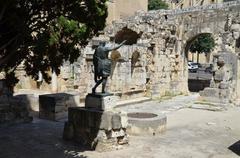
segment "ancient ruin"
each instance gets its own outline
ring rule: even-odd
[[[85,57],[81,58],[80,65],[89,69],[85,76],[80,72],[79,81],[86,89],[80,93],[85,94],[89,89],[89,79],[94,78],[88,75],[92,68],[92,63],[93,49],[95,44],[103,40],[108,41],[111,46],[122,41],[127,40],[124,46],[110,55],[114,63],[112,69],[111,80],[108,85],[108,89],[121,99],[137,97],[130,95],[147,96],[154,98],[159,98],[165,95],[188,94],[188,83],[187,54],[192,41],[202,34],[212,34],[217,43],[213,53],[214,65],[213,71],[214,71],[210,87],[203,90],[200,94],[202,100],[219,103],[223,106],[229,106],[230,103],[238,104],[239,91],[238,53],[236,53],[236,42],[239,38],[240,28],[239,1],[223,4],[219,4],[182,10],[164,11],[139,12],[134,16],[124,20],[118,21],[107,27],[102,35],[93,39],[92,43],[84,50]],[[107,118],[112,115],[105,111],[92,111],[88,109],[95,108],[101,109],[109,107],[103,104],[109,99],[102,99],[107,96],[98,96],[101,99],[97,99],[97,95],[88,94],[85,104],[86,108],[70,108],[68,121],[65,125],[65,134],[71,139],[84,141],[91,146],[95,139],[103,146],[99,148],[109,148],[108,140],[112,146],[125,136],[125,133],[120,131],[127,131],[120,125],[121,119],[119,115],[119,126],[117,129],[119,137],[112,141],[113,136],[109,133],[116,132],[115,126],[114,117],[110,117],[112,121],[102,119]],[[148,116],[150,120],[156,115],[145,113],[141,114],[133,113],[129,115],[129,122],[136,123],[129,127],[132,134],[147,133],[150,128],[153,134],[164,131],[166,126],[166,116],[156,123],[161,126],[155,128],[150,125],[155,124],[140,119],[138,124],[135,118]],[[111,122],[109,126],[114,128],[105,128],[100,124],[96,125],[91,123],[90,118],[104,122]],[[74,123],[82,120],[82,123]],[[82,82],[81,77],[86,81]],[[146,132],[142,127],[147,128]],[[95,128],[96,132],[91,131]],[[77,83],[75,86],[80,87]],[[143,125],[145,121],[147,125]],[[78,112],[82,114],[77,115]],[[78,89],[83,90],[83,88]]]
[[[216,4],[180,10],[164,11],[139,12],[134,16],[124,20],[116,22],[106,28],[104,34],[99,38],[108,40],[113,44],[115,42],[119,43],[125,39],[129,40],[129,44],[112,53],[112,57],[115,62],[113,66],[112,79],[109,83],[109,90],[116,93],[119,93],[121,97],[128,97],[132,94],[140,96],[160,97],[168,93],[175,94],[185,94],[189,91],[187,83],[188,77],[186,54],[191,43],[198,35],[208,33],[213,35],[216,40],[217,45],[213,53],[225,54],[230,53],[229,55],[238,58],[237,45],[239,38],[239,0],[233,2]],[[90,79],[92,66],[91,61],[92,52],[91,46],[99,39],[95,39],[84,51],[84,56],[80,60],[81,69],[78,70],[82,72],[79,78],[81,85],[76,85],[82,94],[86,93],[90,88],[88,77]],[[239,74],[236,66],[234,73],[233,81],[234,87],[240,86],[237,79]],[[238,88],[233,89],[233,100],[237,100],[239,96]],[[236,60],[233,66],[238,64]]]
[[[114,42],[119,43],[125,39],[129,42],[117,51],[113,51],[111,55],[113,62],[113,70],[107,85],[107,90],[112,92],[121,99],[134,98],[145,96],[156,98],[166,95],[188,94],[188,72],[186,55],[190,46],[192,41],[197,38],[200,34],[212,34],[217,44],[212,54],[221,53],[229,53],[237,59],[239,50],[239,1],[231,1],[233,2],[215,4],[175,10],[164,10],[145,12],[137,12],[136,15],[126,19],[117,21],[111,25],[107,26],[102,35],[93,39],[83,51],[81,56],[73,65],[67,62],[63,65],[61,75],[54,80],[52,84],[58,92],[76,91],[79,92],[82,99],[90,92],[94,84],[93,77],[93,67],[92,60],[95,46],[102,40],[109,41],[108,45],[115,46]],[[232,83],[236,88],[232,89],[232,99],[234,103],[239,97],[239,77],[238,68],[236,67]],[[35,83],[22,75],[19,75],[21,82],[16,86],[24,89],[29,88],[36,89]],[[43,82],[39,87],[42,90],[51,91],[52,87]],[[239,60],[236,60],[234,65],[238,65]]]
[[[138,11],[134,16],[115,21],[107,26],[104,31],[92,39],[86,47],[82,49],[81,56],[72,64],[67,61],[62,65],[60,75],[52,74],[52,81],[50,85],[44,82],[40,76],[38,81],[34,81],[28,77],[19,65],[17,75],[20,81],[15,88],[16,92],[13,96],[13,90],[8,89],[5,83],[4,75],[0,73],[0,125],[22,122],[32,122],[28,112],[44,120],[59,121],[57,130],[63,130],[63,140],[67,141],[80,143],[98,151],[109,151],[129,144],[129,135],[155,136],[166,131],[167,118],[166,113],[177,109],[186,108],[190,101],[192,108],[196,98],[186,97],[189,93],[188,81],[189,79],[187,54],[192,43],[199,35],[210,34],[214,37],[216,45],[212,53],[213,72],[211,76],[210,86],[200,92],[199,100],[223,107],[227,107],[231,105],[240,106],[240,11],[240,0],[229,2],[176,10]],[[106,88],[110,93],[92,93],[92,88],[95,84],[93,59],[94,51],[101,41],[105,41],[109,47],[114,47],[126,40],[126,43],[119,49],[111,52],[112,68]],[[147,97],[158,102],[152,102],[147,105],[141,105],[125,111],[117,106],[117,102],[140,98]],[[181,95],[181,100],[176,100],[171,103],[164,102],[159,107],[162,97]],[[22,95],[20,90],[31,89],[34,94],[26,94]],[[186,124],[182,124],[182,136],[186,136],[187,129]],[[54,143],[55,147],[65,151],[65,145]],[[203,127],[217,124],[210,122],[198,125]],[[191,129],[193,134],[203,135],[202,133]],[[184,122],[186,118],[182,113],[180,123]],[[220,128],[228,129],[228,135],[232,129],[224,126]],[[214,133],[209,129],[206,133]],[[169,141],[165,140],[165,144],[169,145]],[[49,137],[54,137],[50,131]],[[177,134],[173,128],[173,135]],[[173,142],[179,139],[174,137]],[[100,86],[95,92],[100,91]],[[145,145],[140,148],[145,150]],[[185,101],[189,98],[193,100]],[[149,149],[149,153],[154,151]]]
[[[68,109],[68,120],[65,124],[63,135],[63,138],[66,140],[74,141],[82,144],[94,150],[101,151],[107,151],[116,149],[120,146],[128,144],[128,136],[126,131],[128,127],[128,121],[127,114],[118,110],[113,109],[116,105],[115,97],[111,94],[103,93],[96,93],[92,94],[88,94],[85,103],[85,107],[72,107]]]

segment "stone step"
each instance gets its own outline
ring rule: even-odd
[[[147,97],[141,97],[137,98],[124,100],[118,100],[116,103],[115,109],[116,108],[129,105],[141,103],[146,102],[151,100],[151,98]],[[80,107],[85,107],[85,103],[81,103],[77,106]]]
[[[194,109],[198,109],[212,111],[222,111],[226,110],[226,107],[231,105],[223,104],[216,103],[210,102],[195,102],[194,104],[188,107],[189,108]]]
[[[116,107],[120,107],[125,106],[132,104],[136,104],[144,102],[149,101],[152,99],[148,97],[141,97],[139,98],[132,99],[126,100],[124,100],[118,101]]]

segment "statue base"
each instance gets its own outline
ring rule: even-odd
[[[89,94],[86,96],[85,103],[85,107],[88,108],[92,108],[100,110],[110,110],[116,106],[117,98],[117,96],[112,95],[114,94],[108,93],[95,93],[93,94]]]
[[[126,129],[128,125],[127,115],[118,111],[110,110],[112,111],[104,111],[90,108],[70,107],[68,113],[68,122],[65,123],[63,138],[66,140],[74,141],[83,145],[93,150],[99,151],[99,152],[115,150],[121,148],[128,143],[128,138],[126,133]]]

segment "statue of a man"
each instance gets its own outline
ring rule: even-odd
[[[95,93],[97,87],[102,83],[102,93],[105,93],[105,88],[107,81],[108,76],[110,76],[112,63],[111,64],[111,60],[108,57],[110,51],[115,50],[121,47],[126,41],[124,41],[119,45],[115,47],[112,48],[104,46],[107,44],[105,42],[101,41],[99,44],[99,45],[95,50],[93,57],[94,73],[94,79],[96,84],[92,89],[92,93]]]

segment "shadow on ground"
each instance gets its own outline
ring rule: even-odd
[[[64,122],[56,122],[44,120],[40,120],[36,118],[32,123],[21,124],[0,128],[0,157],[7,158],[73,158],[71,157],[78,158],[86,158],[88,157],[83,155],[83,151],[89,150],[82,146],[71,142],[67,142],[62,139],[62,134],[63,130]]]
[[[240,156],[240,140],[230,146],[228,149],[230,150],[239,156]]]

